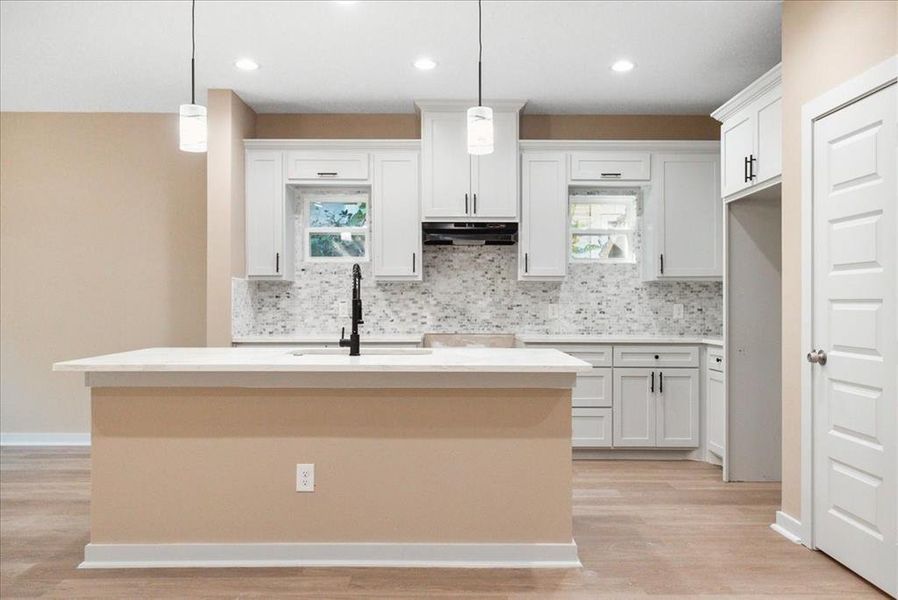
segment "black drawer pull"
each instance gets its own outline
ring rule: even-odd
[[[659,372],[659,393],[663,393],[663,372]]]
[[[619,172],[613,173],[607,173],[603,172],[602,174],[601,172],[601,177],[609,177],[620,178],[623,174]]]
[[[321,177],[327,176],[331,177],[332,176],[337,176],[339,172],[317,172],[317,175]]]
[[[721,363],[722,362],[722,358],[720,357],[716,357],[715,359],[717,363]]]
[[[651,381],[650,390],[653,394],[654,392],[654,372],[652,372],[651,375]]]
[[[279,253],[276,253],[276,270],[275,268],[276,273],[280,274],[279,263]]]

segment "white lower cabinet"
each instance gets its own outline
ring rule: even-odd
[[[699,427],[699,401],[700,397],[699,382],[699,369],[669,369],[656,371],[658,380],[656,398],[656,432],[655,447],[698,447],[700,442]]]
[[[707,445],[709,451],[722,460],[725,452],[726,426],[726,406],[725,375],[723,369],[723,354],[721,350],[708,351],[708,364],[705,376]]]
[[[612,404],[612,368],[593,368],[591,372],[578,375],[572,394],[573,408],[610,408]]]
[[[572,414],[572,446],[576,448],[595,448],[612,446],[612,410],[608,408],[574,408]]]
[[[614,368],[613,420],[613,445],[617,447],[650,447],[655,445],[656,417],[656,401],[654,371],[649,368]]]

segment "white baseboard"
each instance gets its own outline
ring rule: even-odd
[[[219,543],[129,544],[86,544],[84,560],[78,568],[168,568],[191,567],[391,567],[484,568],[580,568],[576,543],[572,540],[569,544],[559,543],[326,543]]]
[[[798,520],[782,511],[776,511],[776,522],[769,527],[790,541],[797,544],[801,544],[801,524]]]
[[[573,448],[572,453],[573,460],[686,460],[702,461],[694,453],[694,449],[637,449],[615,448]]]
[[[0,433],[0,446],[90,446],[90,433]]]

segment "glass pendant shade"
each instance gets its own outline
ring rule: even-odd
[[[207,151],[207,111],[206,107],[196,104],[181,104],[179,110],[179,127],[180,141],[179,146],[182,151],[199,153]]]
[[[477,106],[467,109],[467,138],[468,154],[477,155],[491,154],[494,150],[494,133],[493,112],[491,108],[482,106]]]

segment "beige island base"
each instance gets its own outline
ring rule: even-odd
[[[426,353],[349,356],[342,354],[295,354],[286,348],[158,348],[59,363],[55,370],[84,372],[92,393],[92,448],[91,535],[82,567],[298,566],[575,567],[579,562],[571,527],[571,390],[577,373],[590,365],[555,350],[509,349],[434,349]],[[314,492],[297,492],[298,464],[314,464]]]

